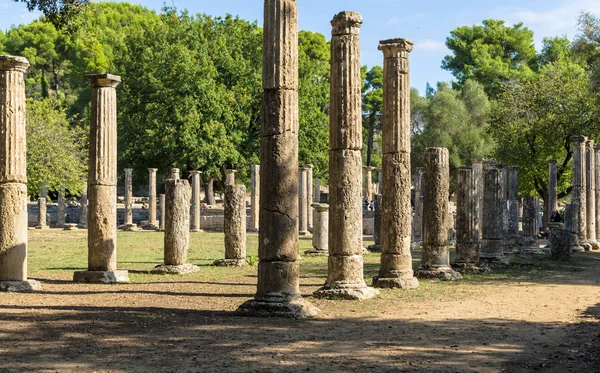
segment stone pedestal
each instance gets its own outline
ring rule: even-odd
[[[116,240],[117,226],[116,212],[117,166],[117,122],[116,89],[121,80],[119,76],[107,74],[85,76],[92,87],[91,124],[90,128],[89,149],[88,191],[89,197],[88,232],[88,270],[75,272],[74,277],[74,282],[92,282],[109,283],[128,281],[127,271],[117,271],[117,244]]]
[[[549,242],[551,249],[551,256],[553,260],[562,261],[570,261],[571,253],[571,232],[563,227],[561,223],[552,223],[548,223],[549,229]]]
[[[378,291],[366,285],[363,272],[362,221],[361,162],[362,137],[361,104],[361,91],[359,31],[362,23],[362,18],[359,13],[345,11],[337,14],[332,21],[331,59],[330,136],[329,169],[330,173],[329,208],[330,206],[328,275],[325,285],[314,293],[316,297],[360,300],[373,297]]]
[[[149,176],[149,193],[148,216],[148,224],[150,229],[159,229],[159,226],[157,218],[157,201],[156,178],[156,174],[159,169],[153,168],[148,168]]]
[[[503,210],[505,207],[505,201],[502,194],[504,189],[501,184],[503,180],[501,171],[494,166],[490,165],[484,169],[484,196],[483,205],[482,240],[480,252],[480,259],[495,262],[508,263],[508,259],[504,256],[504,249]]]
[[[88,225],[88,201],[87,182],[83,187],[81,196],[80,201],[80,214],[78,228],[85,229],[87,229]]]
[[[595,184],[596,168],[594,146],[594,140],[589,140],[585,143],[586,157],[586,224],[588,242],[593,250],[600,250],[600,244],[597,239],[596,234],[596,199]]]
[[[201,210],[200,187],[200,179],[201,171],[190,171],[190,176],[192,180],[192,185],[191,187],[192,193],[190,219],[190,232],[201,232],[200,223]]]
[[[376,167],[368,166],[364,166],[363,169],[363,198],[362,196],[363,201],[367,201],[369,204],[373,199],[373,195],[374,195],[373,191],[372,172],[375,168]]]
[[[314,225],[313,230],[312,243],[314,250],[305,251],[305,255],[314,256],[327,256],[329,253],[328,237],[329,213],[329,204],[313,203],[312,207],[314,210]]]
[[[243,266],[247,264],[246,255],[246,189],[244,185],[227,185],[225,188],[224,203],[224,227],[225,259],[215,261],[213,264],[219,266]]]
[[[374,227],[373,234],[374,244],[367,247],[370,252],[381,252],[381,212],[382,208],[381,203],[381,194],[379,194],[374,197]]]
[[[160,194],[159,199],[160,218],[159,227],[159,231],[164,231],[165,227],[165,210],[166,212],[165,203],[165,194]]]
[[[298,243],[298,81],[298,49],[297,6],[295,0],[264,0],[264,7],[262,88],[263,86],[260,163],[261,167],[260,198],[259,258],[257,291],[253,300],[247,301],[238,308],[238,314],[254,316],[275,316],[301,318],[314,316],[319,310],[301,297],[299,288]]]
[[[170,179],[172,179],[176,180],[180,179],[180,169],[178,168],[172,168],[171,171],[170,175]]]
[[[151,273],[172,274],[182,274],[199,271],[199,267],[186,263],[189,244],[190,228],[190,207],[191,189],[188,181],[180,179],[170,179],[165,182],[165,210],[164,243],[164,263],[153,268]]]
[[[49,228],[47,224],[47,207],[46,198],[38,198],[38,215],[37,224],[35,228],[38,229],[47,229]]]
[[[259,199],[260,191],[260,165],[251,165],[251,201],[250,224],[249,231],[254,232],[258,232],[259,228],[259,215],[260,197]]]
[[[588,241],[587,232],[587,204],[586,181],[586,145],[587,137],[583,136],[574,136],[570,139],[573,145],[573,160],[572,189],[572,206],[574,213],[574,225],[573,230],[577,233],[579,244],[583,249],[587,251],[591,250],[592,246]]]
[[[306,178],[307,206],[307,228],[309,232],[313,233],[313,224],[314,216],[311,209],[311,206],[314,202],[313,178],[313,173],[314,167],[312,164],[307,164],[304,166],[307,171]]]
[[[411,200],[410,113],[409,54],[413,48],[413,42],[404,38],[381,41],[378,48],[384,55],[383,118],[384,125],[382,136],[382,179],[381,256],[379,273],[373,280],[373,286],[385,288],[413,288],[419,286],[418,280],[414,277],[412,266],[411,243]]]
[[[448,225],[449,163],[449,153],[447,148],[426,148],[424,159],[424,166],[423,241],[421,265],[416,273],[417,278],[435,278],[445,280],[460,280],[462,276],[451,268],[449,261]]]
[[[226,169],[225,172],[225,186],[230,185],[235,185],[235,173],[238,171],[234,169]]]
[[[298,213],[299,235],[305,235],[309,233],[308,228],[308,210],[307,175],[307,169],[303,167],[300,167],[298,173],[299,186],[298,191]]]

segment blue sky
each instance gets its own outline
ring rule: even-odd
[[[329,39],[331,30],[330,21],[337,12],[347,10],[361,12],[364,22],[361,31],[361,64],[370,66],[382,64],[382,54],[377,50],[378,40],[400,37],[412,39],[416,44],[411,56],[411,85],[423,93],[427,82],[433,85],[439,81],[449,81],[453,76],[440,68],[443,57],[449,53],[444,44],[451,30],[464,25],[480,24],[482,20],[490,18],[505,20],[510,25],[521,21],[534,32],[537,48],[545,36],[568,36],[571,40],[577,33],[576,18],[583,9],[600,16],[600,0],[461,0],[451,1],[429,0],[414,1],[398,0],[297,0],[299,11],[299,28],[322,33]],[[204,13],[212,15],[224,15],[228,13],[250,20],[257,20],[262,25],[263,0],[134,0],[130,1],[158,11],[165,3],[195,13]],[[28,23],[40,14],[28,12],[23,4],[7,0],[0,0],[0,28],[5,31],[13,25]]]

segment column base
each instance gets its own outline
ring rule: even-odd
[[[419,280],[415,277],[402,278],[394,277],[387,277],[375,276],[373,278],[373,282],[372,286],[379,288],[385,288],[392,289],[396,288],[403,289],[410,289],[419,287]]]
[[[203,232],[205,231],[201,229],[190,229],[190,232],[196,233]]]
[[[30,279],[22,281],[0,281],[0,292],[28,292],[41,291],[42,289],[40,282]]]
[[[324,250],[308,250],[304,252],[305,256],[317,257],[318,256],[329,256],[329,252]]]
[[[35,226],[35,229],[38,230],[46,230],[51,228],[47,225],[43,225],[45,226]]]
[[[299,231],[299,235],[302,236],[308,235],[309,233],[309,231]]]
[[[484,255],[480,252],[480,260],[485,262],[483,263],[499,263],[507,265],[510,263],[509,259],[504,256],[503,254],[497,255]]]
[[[367,285],[361,286],[357,284],[356,286],[350,285],[330,286],[326,285],[313,293],[316,298],[334,299],[355,300],[362,300],[369,299],[379,294],[379,290],[366,286]]]
[[[78,224],[74,224],[68,223],[70,224],[65,224],[63,230],[77,230],[79,229],[77,225]]]
[[[248,261],[245,259],[218,259],[220,260],[215,260],[213,263],[214,266],[235,267],[242,267],[248,265]]]
[[[421,266],[416,272],[416,277],[419,279],[438,279],[446,281],[454,281],[462,279],[462,275],[458,272],[454,271],[450,266],[442,266],[438,267],[432,266]]]
[[[508,236],[505,240],[503,251],[506,255],[506,253],[510,254],[517,253],[519,252],[519,248],[521,245],[522,240],[521,242],[522,237],[520,236]]]
[[[368,251],[371,252],[376,253],[380,253],[381,251],[381,245],[377,245],[376,244],[372,245],[369,245],[367,248]]]
[[[493,272],[490,267],[480,263],[455,262],[451,264],[452,269],[462,274],[485,274]]]
[[[166,265],[162,264],[154,267],[150,272],[153,274],[167,274],[180,275],[197,272],[201,269],[197,266],[192,264],[174,265]]]
[[[411,248],[414,249],[419,249],[422,245],[422,241],[416,241],[411,243]]]
[[[128,271],[126,270],[116,270],[114,271],[78,271],[74,272],[73,281],[80,283],[91,283],[110,284],[124,282],[129,282]]]
[[[88,227],[88,226],[83,224],[79,224],[76,226],[80,229],[87,229]]]
[[[139,228],[137,224],[125,224],[123,227],[123,231],[130,231],[132,232],[139,231]]]
[[[300,319],[314,317],[320,310],[301,297],[298,297],[289,301],[272,302],[252,300],[249,300],[244,303],[237,309],[236,313],[243,316],[262,317],[276,317]]]
[[[259,228],[258,228],[250,227],[252,228],[247,228],[247,232],[256,233],[260,232],[259,231]]]
[[[591,241],[588,243],[592,246],[592,250],[600,250],[600,243],[597,241]]]

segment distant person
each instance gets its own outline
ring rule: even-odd
[[[557,210],[553,210],[550,217],[550,222],[562,223],[562,218],[560,214],[559,214]]]

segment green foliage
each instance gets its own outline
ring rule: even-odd
[[[52,23],[57,28],[69,28],[72,26],[73,18],[82,11],[89,2],[89,0],[14,0],[12,1],[26,3],[29,11],[37,10],[43,13],[48,22]]]
[[[374,66],[364,74],[362,93],[363,131],[367,133],[363,137],[364,144],[363,147],[367,151],[362,153],[365,157],[365,165],[370,166],[381,166],[381,140],[383,105],[383,68],[379,66]]]
[[[483,21],[483,25],[462,26],[452,31],[446,42],[446,46],[452,51],[453,55],[447,55],[442,62],[442,68],[450,71],[458,80],[457,86],[460,87],[469,80],[476,80],[483,85],[487,94],[494,98],[500,91],[503,83],[513,79],[530,75],[535,64],[536,55],[533,37],[533,32],[519,23],[511,27],[505,26],[504,21],[488,19]]]
[[[35,100],[27,99],[27,157],[28,193],[36,196],[41,187],[45,186],[52,191],[58,191],[62,185],[72,194],[77,194],[81,191],[87,176],[87,133],[81,128],[70,128],[65,111],[54,99]]]
[[[585,135],[596,139],[600,133],[600,118],[598,108],[598,93],[593,91],[589,76],[582,67],[572,62],[565,60],[551,63],[543,67],[538,76],[518,80],[506,85],[493,108],[490,129],[492,135],[497,142],[496,158],[503,163],[520,166],[519,181],[521,193],[532,195],[536,193],[545,199],[547,194],[548,166],[548,159],[556,159],[558,163],[559,195],[564,197],[570,186],[570,162],[572,155],[570,137],[576,135]]]
[[[579,17],[578,21],[579,29],[579,33],[573,42],[573,52],[591,72],[591,77],[594,88],[597,92],[600,87],[600,18],[590,13],[582,13]]]

